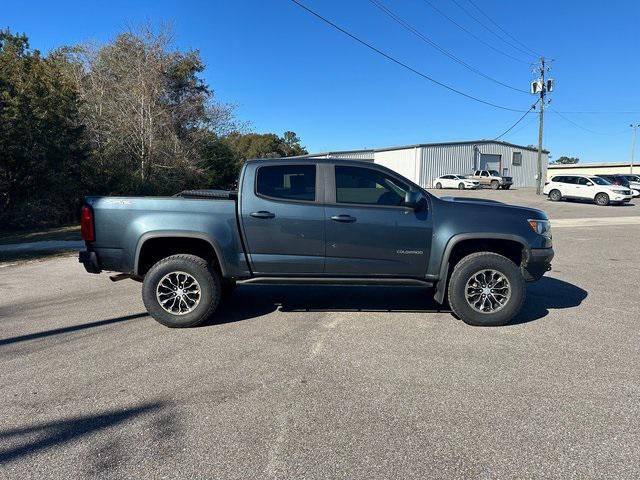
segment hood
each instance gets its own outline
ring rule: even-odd
[[[501,202],[494,200],[485,199],[469,197],[440,196],[439,199],[447,201],[465,203],[481,203],[494,204],[498,204],[507,205]]]
[[[462,197],[444,196],[438,198],[443,201],[460,206],[461,208],[478,210],[478,213],[491,215],[493,213],[498,214],[502,213],[513,214],[522,214],[528,218],[549,219],[544,211],[534,208],[508,204],[493,200],[468,197]]]

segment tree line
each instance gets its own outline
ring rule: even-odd
[[[0,30],[0,231],[73,222],[84,195],[168,195],[184,189],[201,188],[228,188],[234,183],[243,162],[249,158],[294,156],[307,153],[295,132],[287,131],[282,136],[272,133],[254,133],[236,118],[233,106],[219,102],[201,75],[205,68],[197,50],[183,51],[172,48],[170,31],[143,28],[121,33],[106,45],[81,44],[57,49],[46,55],[30,47],[27,35]]]

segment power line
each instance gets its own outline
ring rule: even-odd
[[[499,139],[508,133],[522,121],[535,107],[539,101],[538,99],[517,121],[501,134],[498,136],[494,138],[494,140],[498,140]]]
[[[423,73],[377,48],[344,29],[306,6],[297,0],[290,0],[295,4],[306,11],[330,26],[351,38],[357,42],[382,56],[388,60],[431,82],[469,99],[496,108],[509,111],[523,112],[524,110],[507,107],[490,102],[468,94],[435,79],[427,74]]]
[[[510,38],[516,42],[528,51],[534,55],[538,57],[542,56],[542,54],[536,52],[528,47],[507,31],[503,28],[488,15],[472,0],[468,0],[469,3],[494,25],[501,31]]]
[[[393,20],[415,35],[423,41],[435,48],[442,53],[471,71],[495,83],[512,90],[528,94],[528,91],[506,84],[490,76],[485,74],[474,67],[468,64],[456,56],[439,45],[400,17],[387,7],[377,0],[368,0],[376,7]]]
[[[585,127],[575,122],[564,115],[560,112],[556,110],[549,106],[548,108],[562,119],[578,128],[583,130],[589,133],[599,135],[620,135],[627,132],[608,133],[595,131]]]
[[[450,0],[454,3],[462,10],[471,18],[485,29],[492,34],[497,38],[506,44],[526,55],[530,55],[530,53],[514,44],[506,40],[501,36],[499,35],[493,30],[487,26],[474,15],[470,12],[456,0]]]
[[[529,119],[521,124],[520,127],[513,130],[507,135],[506,135],[502,138],[507,138],[511,137],[511,138],[517,133],[518,133],[527,127],[533,125],[531,124],[535,121],[535,117],[530,117]]]
[[[562,111],[558,113],[571,114],[640,114],[640,111]]]
[[[460,24],[437,7],[429,0],[424,0],[430,7],[444,18],[476,40],[492,50],[506,57],[518,62],[530,65],[532,63],[527,60],[523,60],[501,50],[495,47]]]

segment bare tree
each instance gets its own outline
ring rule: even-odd
[[[198,75],[205,69],[197,50],[182,52],[172,48],[170,29],[162,28],[155,32],[149,26],[123,33],[107,44],[99,46],[86,44],[65,51],[74,66],[69,73],[75,81],[82,102],[81,112],[94,152],[93,156],[101,171],[137,177],[140,185],[162,182],[172,172],[183,174],[197,171],[199,163],[199,139],[204,132],[220,135],[239,127],[234,122],[233,106],[216,102],[213,93]]]

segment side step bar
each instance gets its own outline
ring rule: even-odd
[[[273,284],[312,285],[378,285],[413,286],[432,287],[434,282],[412,278],[394,278],[346,277],[256,277],[236,282],[239,284]]]

